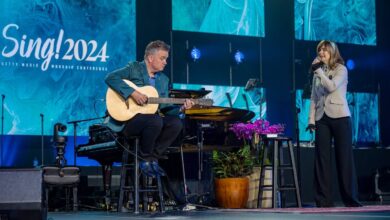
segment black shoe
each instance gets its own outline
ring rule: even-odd
[[[321,208],[327,208],[334,207],[334,204],[331,202],[316,202],[316,207]]]
[[[351,202],[344,205],[347,207],[363,207],[363,206],[360,202],[356,201]]]

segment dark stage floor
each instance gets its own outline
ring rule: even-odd
[[[71,212],[48,212],[48,220],[104,220],[108,219],[112,220],[129,219],[141,220],[142,219],[162,219],[166,220],[183,219],[199,219],[228,220],[232,219],[237,220],[268,219],[301,220],[322,220],[326,219],[339,220],[370,219],[381,220],[390,219],[390,206],[366,206],[362,208],[329,208],[325,209],[309,208],[297,209],[293,208],[281,209],[252,209],[238,210],[222,209],[194,211],[170,211],[163,214],[158,213],[148,214],[141,214],[137,215],[130,213],[102,212],[98,211],[93,212],[89,211]]]

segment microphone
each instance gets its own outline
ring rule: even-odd
[[[3,94],[1,94],[2,98],[3,101],[5,99],[5,95]]]
[[[40,117],[44,117],[44,114],[42,113],[40,113]]]
[[[311,70],[313,73],[318,69],[322,67],[324,63],[321,61],[317,63],[311,65]]]

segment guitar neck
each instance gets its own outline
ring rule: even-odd
[[[185,100],[184,98],[163,98],[149,97],[148,100],[148,104],[163,104],[161,103],[168,104],[182,104],[186,101]],[[196,105],[196,100],[193,100],[195,103]]]

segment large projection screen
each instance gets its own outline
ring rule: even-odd
[[[295,39],[300,40],[306,40],[317,41],[325,39],[331,40],[340,43],[345,43],[361,45],[376,45],[376,23],[375,0],[295,0]]]
[[[193,0],[172,0],[172,29],[178,31],[182,31],[199,32],[221,34],[246,36],[265,37],[264,11],[264,0]]]
[[[107,87],[104,82],[104,78],[107,72],[125,65],[129,61],[135,59],[135,0],[110,0],[79,1],[73,0],[66,1],[46,0],[42,1],[34,0],[1,0],[0,5],[0,93],[4,95],[4,135],[41,135],[41,116],[44,115],[44,135],[51,135],[54,124],[58,122],[65,123],[69,121],[92,118],[104,115],[104,98]],[[81,131],[80,135],[86,135],[85,130]]]

